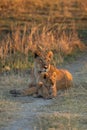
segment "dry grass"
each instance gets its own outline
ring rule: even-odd
[[[2,70],[19,69],[24,69],[32,67],[33,59],[33,53],[35,50],[38,44],[42,46],[43,48],[43,50],[52,50],[56,56],[55,58],[54,58],[57,63],[63,62],[63,58],[68,55],[70,55],[74,53],[78,50],[83,51],[86,49],[86,46],[82,43],[81,42],[76,31],[74,29],[70,31],[67,31],[67,27],[63,32],[63,28],[59,27],[58,26],[58,25],[53,26],[53,28],[49,23],[48,25],[43,27],[44,26],[32,27],[32,28],[28,34],[28,26],[25,26],[23,31],[21,34],[21,30],[18,26],[18,28],[16,28],[16,31],[12,31],[12,33],[11,35],[7,35],[4,40],[1,41],[0,51],[0,55],[1,61],[0,65],[2,69]],[[56,26],[56,30],[55,32],[55,28]],[[55,59],[59,59],[58,61]]]

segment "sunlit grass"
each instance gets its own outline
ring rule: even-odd
[[[43,51],[48,50],[52,50],[54,53],[54,61],[56,64],[59,63],[63,62],[64,58],[67,59],[66,57],[68,56],[69,57],[74,55],[79,51],[84,51],[86,50],[86,46],[81,42],[75,29],[74,29],[75,27],[72,28],[72,30],[67,30],[67,27],[64,25],[58,26],[57,23],[54,27],[50,24],[46,25],[48,26],[39,25],[41,26],[35,26],[31,28],[30,32],[28,32],[29,27],[26,25],[22,31],[22,33],[20,27],[12,29],[12,33],[11,35],[9,34],[1,41],[0,52],[0,56],[1,60],[0,62],[0,66],[2,70],[19,69],[25,69],[33,67],[33,54],[38,44],[43,47]],[[62,29],[65,28],[65,30]],[[56,31],[55,29],[56,27]],[[61,27],[62,26],[64,27]]]

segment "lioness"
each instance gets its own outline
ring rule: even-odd
[[[17,90],[13,89],[15,90],[10,90],[10,93],[14,95],[15,96],[20,95],[25,96],[33,94],[37,92],[39,88],[38,85],[40,81],[41,73],[48,69],[49,67],[50,61],[52,58],[52,54],[53,54],[50,50],[45,57],[44,53],[40,47],[38,47],[36,51],[34,53],[34,62],[33,75],[31,76],[32,78],[30,83],[29,84],[29,88],[27,88],[23,90]]]

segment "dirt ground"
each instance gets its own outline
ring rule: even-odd
[[[60,67],[61,68],[65,68],[69,70],[72,74],[74,79],[74,84],[72,88],[66,92],[63,92],[59,91],[57,97],[53,99],[47,100],[39,98],[27,97],[13,97],[9,94],[9,90],[13,88],[17,88],[18,89],[23,88],[27,86],[29,81],[29,73],[23,75],[21,74],[16,75],[12,74],[8,74],[0,75],[0,90],[1,88],[0,95],[0,130],[87,130],[87,53],[83,53],[77,57],[75,61],[66,64]]]

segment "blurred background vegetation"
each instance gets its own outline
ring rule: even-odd
[[[15,69],[22,69],[31,68],[33,65],[33,53],[36,48],[37,44],[42,45],[43,49],[52,50],[54,53],[54,60],[55,64],[61,63],[65,60],[71,57],[71,58],[77,56],[78,52],[87,50],[87,1],[85,0],[55,0],[31,0],[25,0],[27,1],[21,0],[2,0],[4,1],[0,1],[0,71]]]

